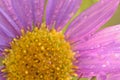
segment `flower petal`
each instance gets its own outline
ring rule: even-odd
[[[54,25],[57,30],[59,30],[63,28],[72,17],[76,12],[80,6],[81,0],[48,0],[47,10],[47,14],[46,18],[47,22],[47,26],[48,24],[50,29],[53,25]]]
[[[44,4],[45,0],[0,0],[0,51],[4,49],[7,45],[8,48],[8,43],[14,38],[17,36],[18,36],[22,33],[21,32],[20,30],[23,29],[21,28],[28,29],[28,27],[32,29],[32,25],[35,24],[33,25],[41,24],[43,12]]]
[[[4,75],[1,71],[0,73],[0,80],[7,80],[3,77]],[[1,70],[3,67],[4,66],[0,66],[0,72]]]
[[[34,19],[33,21],[35,25],[38,25],[42,23],[42,18],[44,14],[44,10],[45,0],[31,0],[32,2],[33,12],[35,21]]]
[[[88,38],[90,38],[88,37],[92,34],[99,28],[104,24],[112,17],[118,6],[119,2],[119,0],[100,0],[99,2],[94,5],[93,6],[82,13],[71,23],[66,33],[65,34],[71,42],[75,42],[83,40],[83,41]]]
[[[79,70],[76,72],[79,74],[83,74],[85,76],[94,76],[102,74],[101,75],[111,74],[111,73],[115,74],[119,73],[120,69],[120,61],[119,63],[120,59],[120,25],[115,25],[117,26],[107,28],[97,33],[90,38],[87,42],[79,44],[75,44],[74,47],[74,51],[76,51],[76,55],[77,63],[76,61],[75,65],[79,66]]]
[[[15,36],[13,35],[18,34],[19,30],[18,26],[16,24],[10,16],[6,11],[1,4],[5,4],[4,3],[0,1],[0,30],[2,28],[3,30],[3,28],[9,31],[6,31],[10,33],[9,35]],[[5,7],[5,6],[4,5],[4,7]]]
[[[35,18],[36,17],[35,14],[36,12],[35,11],[37,10],[35,9],[35,11],[34,11],[34,7],[39,6],[40,4],[39,5],[38,4],[36,4],[36,2],[39,2],[39,1],[36,1],[34,5],[34,1],[33,0],[11,0],[12,7],[14,9],[14,11],[19,19],[22,23],[24,27],[32,26],[35,20]],[[39,11],[39,13],[37,12],[38,15],[41,12]],[[42,7],[39,9],[44,8]],[[36,4],[36,5],[35,5]],[[41,11],[42,12],[42,11]],[[40,18],[41,19],[41,18]]]
[[[13,28],[18,32],[20,32],[21,27],[25,26],[23,25],[15,12],[13,8],[12,1],[13,0],[1,0],[0,3],[0,7],[2,16],[5,18],[4,22],[1,22],[5,25],[6,24],[5,28],[7,26],[8,27],[9,26]],[[1,18],[1,20],[0,23],[2,20]],[[7,24],[7,22],[8,22],[8,23]]]
[[[120,74],[111,74],[107,76],[109,77],[105,80],[120,80]]]
[[[98,75],[96,78],[96,80],[120,80],[120,74],[110,74],[106,75]]]
[[[15,38],[17,34],[19,34],[16,29],[18,29],[12,20],[5,12],[0,8],[0,53],[1,53],[1,51],[3,51],[4,50],[4,48],[8,48],[9,45],[9,43],[12,40],[12,38]],[[15,27],[12,26],[15,26]],[[16,27],[16,28],[15,27]],[[1,54],[0,55],[1,55]]]
[[[24,27],[26,30],[28,27],[32,29],[32,25],[35,24],[33,25],[41,24],[44,10],[44,4],[45,0],[1,0],[0,4],[3,10],[4,9],[7,13],[13,20],[16,24],[17,26],[18,24],[19,28]]]
[[[2,4],[5,4],[1,1],[3,0],[0,0],[0,54],[2,50],[3,51],[5,47],[8,47],[9,43],[8,45],[9,41],[13,40],[11,39],[16,37],[16,35],[19,35],[19,31],[20,31],[18,27],[11,17],[10,17],[9,13],[8,15],[5,9],[5,6]]]

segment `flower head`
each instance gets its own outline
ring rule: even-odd
[[[96,30],[98,29],[110,19],[119,5],[119,0],[101,0],[91,7],[75,17],[75,15],[81,4],[82,0],[1,0],[0,3],[0,56],[4,58],[3,64],[0,68],[0,80],[71,80],[72,76],[85,77],[92,78],[90,77],[96,76],[98,80],[111,80],[116,79],[120,77],[119,67],[120,53],[119,55],[120,49],[120,36],[119,38],[120,30],[120,24],[97,32]]]

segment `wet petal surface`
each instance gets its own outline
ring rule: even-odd
[[[104,24],[112,17],[118,6],[119,2],[119,0],[110,0],[112,1],[106,0],[102,0],[100,1],[94,5],[93,6],[82,13],[71,23],[66,33],[67,34],[65,34],[68,39],[69,40],[73,43],[77,42],[86,41],[91,35],[92,34],[99,28]]]
[[[58,30],[58,31],[62,29],[72,17],[76,12],[80,6],[81,0],[61,0],[63,1],[59,0],[48,0],[47,11],[47,15],[46,19],[47,21],[47,25],[49,25],[50,30],[53,25],[56,27],[54,28]]]
[[[117,26],[107,28],[99,32],[94,35],[85,43],[77,45],[74,48],[74,50],[77,52],[76,57],[78,61],[78,62],[74,63],[79,66],[79,70],[76,72],[85,76],[96,76],[97,74],[101,75],[100,74],[104,75],[114,73],[114,74],[119,73],[120,69],[120,61],[119,63],[120,59],[120,35],[119,37],[120,31],[120,25],[115,25]]]

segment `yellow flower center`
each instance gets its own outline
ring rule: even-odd
[[[70,80],[71,78],[71,76],[74,72],[73,67],[74,53],[71,49],[69,42],[66,41],[63,34],[60,32],[58,32],[54,29],[49,31],[46,27],[46,25],[44,24],[42,24],[40,29],[36,27],[32,30],[34,31],[27,31],[26,34],[24,30],[20,30],[22,31],[22,33],[21,37],[17,39],[18,38],[12,39],[14,40],[10,43],[11,47],[10,49],[5,49],[4,55],[5,53],[5,59],[3,60],[4,66],[5,64],[5,69],[1,70],[5,73],[6,73],[6,76],[5,76],[7,80]]]

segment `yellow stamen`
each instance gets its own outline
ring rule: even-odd
[[[34,28],[32,32],[28,31],[27,30],[26,34],[24,30],[21,30],[22,35],[21,36],[19,39],[12,39],[14,40],[10,43],[11,47],[10,49],[5,49],[5,53],[8,53],[5,55],[5,59],[3,61],[4,66],[5,64],[5,69],[3,70],[2,71],[8,74],[5,76],[7,80],[70,80],[71,78],[71,76],[74,72],[73,68],[74,66],[72,62],[73,62],[74,58],[74,53],[71,49],[69,42],[66,41],[63,34],[60,32],[56,32],[55,28],[50,31],[47,29],[45,24],[42,24],[40,29],[36,27]]]

